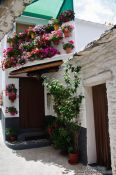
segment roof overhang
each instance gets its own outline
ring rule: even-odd
[[[63,61],[61,60],[57,60],[59,61],[51,61],[53,62],[39,64],[26,67],[23,67],[16,70],[10,72],[9,77],[11,78],[13,77],[18,78],[22,77],[19,75],[23,74],[28,73],[26,74],[31,74],[35,75],[33,74],[38,74],[40,75],[44,73],[48,73],[56,71],[58,71],[59,67],[63,64]]]

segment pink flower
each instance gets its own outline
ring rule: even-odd
[[[74,41],[72,40],[69,41],[70,44],[74,44]]]

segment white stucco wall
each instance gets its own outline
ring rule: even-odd
[[[104,24],[100,24],[96,23],[83,20],[77,18],[75,19],[76,31],[76,39],[77,51],[83,50],[86,45],[94,40],[98,39],[102,33],[105,33],[103,32],[107,30],[112,26],[107,26]]]

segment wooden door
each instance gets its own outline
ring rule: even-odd
[[[109,168],[111,167],[110,152],[109,136],[108,127],[108,110],[107,99],[106,90],[106,86],[105,84],[101,84],[101,85],[94,86],[92,89],[93,93],[93,99],[94,113],[95,129],[96,141],[97,159],[97,163],[102,166],[107,166],[105,167]]]
[[[21,78],[19,81],[20,90],[19,91],[19,102],[20,120],[20,127],[23,128],[43,128],[44,126],[44,88],[41,81],[34,78]]]

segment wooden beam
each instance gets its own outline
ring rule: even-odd
[[[11,72],[10,75],[15,75],[19,74],[32,72],[39,71],[41,72],[41,70],[49,70],[55,68],[57,68],[63,64],[63,61],[61,60],[59,61],[52,62],[50,63],[46,63],[38,65],[35,65],[28,67],[21,68],[17,70]]]

